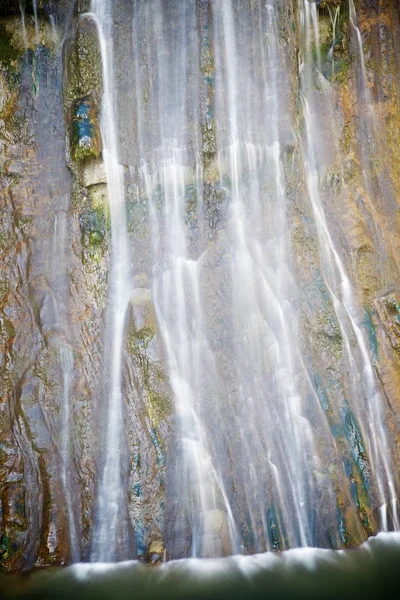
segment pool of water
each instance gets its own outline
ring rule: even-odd
[[[299,599],[319,598],[341,600],[345,598],[400,598],[400,534],[380,534],[354,550],[336,551],[307,548],[292,550],[279,554],[268,553],[251,556],[237,556],[221,559],[189,559],[170,562],[157,567],[151,567],[136,561],[115,564],[103,563],[88,564],[82,563],[65,568],[48,569],[17,575],[4,575],[0,581],[0,597],[4,600],[20,600],[24,599],[41,600],[81,600],[170,599],[178,600],[211,598],[222,599],[294,598]]]

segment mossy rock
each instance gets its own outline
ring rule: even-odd
[[[162,538],[158,538],[150,541],[146,554],[146,562],[154,564],[161,562],[163,558],[164,550],[164,543]]]
[[[101,245],[104,239],[104,234],[103,234],[99,231],[91,231],[89,235],[89,244],[92,246],[96,246]]]
[[[78,161],[90,158],[97,158],[101,154],[102,144],[99,123],[99,116],[96,104],[92,96],[86,96],[86,97],[75,100],[73,104],[72,113],[71,154],[73,159]]]
[[[90,18],[82,18],[76,26],[75,34],[65,46],[63,93],[64,108],[66,121],[69,125],[67,132],[69,143],[71,162],[77,161],[84,171],[85,164],[90,164],[100,156],[102,148],[101,136],[99,122],[99,110],[102,94],[102,70],[101,57],[96,26]]]
[[[82,239],[84,246],[94,248],[94,249],[103,245],[109,226],[107,215],[103,207],[98,207],[96,208],[87,210],[79,215],[79,223],[82,234]]]
[[[0,537],[0,568],[7,569],[8,566],[12,558],[16,551],[16,549],[10,537],[5,533]]]
[[[9,32],[5,26],[0,22],[0,63],[9,70],[17,70],[19,65],[19,60],[22,54],[12,43],[12,38]]]
[[[78,98],[82,98],[89,95],[93,95],[96,100],[100,101],[102,90],[102,71],[101,56],[96,26],[91,19],[86,18],[80,20],[77,25],[74,38],[70,44],[67,52],[64,93],[64,98],[68,106]]]
[[[156,332],[155,328],[153,324],[146,324],[139,329],[132,328],[128,337],[128,351],[134,362],[135,368],[151,422],[154,427],[157,427],[161,420],[165,420],[170,414],[172,410],[172,402],[166,392],[166,388],[167,378],[159,361],[152,359],[149,347],[155,336]]]

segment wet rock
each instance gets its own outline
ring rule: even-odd
[[[106,227],[105,217],[101,209],[91,209],[80,214],[79,219],[79,224],[85,240],[96,245],[101,242],[104,238]]]
[[[388,295],[377,299],[376,298],[375,303],[381,322],[394,350],[400,355],[400,299],[396,293],[392,293]]]
[[[84,162],[82,166],[81,176],[82,178],[82,184],[86,187],[102,184],[107,184],[107,179],[106,172],[104,164],[102,160],[95,160],[91,159]]]
[[[229,201],[229,196],[227,190],[218,182],[214,184],[208,183],[204,183],[204,198],[205,210],[209,226],[211,230],[216,230],[223,224],[226,214]]]
[[[15,176],[21,176],[24,170],[24,165],[22,161],[16,160],[14,161],[9,161],[6,165],[6,171],[8,175]]]
[[[211,510],[203,513],[202,517],[201,536],[201,555],[203,558],[212,557],[221,557],[229,554],[231,550],[230,545],[230,537],[229,532],[228,517],[226,512],[221,510]]]
[[[164,557],[164,543],[162,538],[153,539],[149,544],[145,559],[148,563],[154,564],[162,562]]]
[[[15,44],[13,38],[12,33],[9,28],[8,24],[0,23],[0,63],[10,70],[14,70],[18,69],[18,63],[22,53]]]
[[[136,308],[141,307],[147,309],[150,313],[153,310],[152,305],[151,291],[147,288],[135,288],[133,291],[130,302],[131,302],[132,306]]]
[[[71,147],[71,154],[74,160],[80,161],[86,159],[99,157],[102,149],[101,137],[98,120],[98,110],[92,97],[88,96],[75,101],[72,111],[72,124]],[[99,183],[99,180],[92,182]]]

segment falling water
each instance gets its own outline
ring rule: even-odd
[[[319,183],[319,170],[317,136],[318,128],[322,126],[318,121],[318,107],[311,108],[312,96],[310,92],[312,85],[310,65],[304,65],[303,76],[303,89],[304,115],[306,126],[306,141],[305,158],[308,190],[313,209],[317,229],[322,262],[324,280],[331,297],[345,346],[350,375],[350,387],[368,451],[368,456],[371,463],[371,472],[376,484],[380,509],[381,529],[388,530],[387,507],[391,506],[393,510],[392,516],[394,527],[398,529],[398,520],[394,480],[386,429],[384,425],[383,400],[363,331],[361,327],[364,317],[363,313],[355,297],[351,283],[332,237],[320,198]],[[310,59],[312,36],[312,23],[317,28],[317,19],[310,19],[310,12],[316,12],[315,5],[310,6],[307,0],[303,0],[302,8],[304,12],[302,16],[306,60]],[[351,20],[354,26],[354,6],[352,2]],[[357,343],[356,349],[350,338],[354,336]],[[318,39],[318,32],[314,30],[314,39]],[[318,72],[317,77],[323,77]]]
[[[26,50],[28,46],[27,35],[26,25],[25,16],[25,2],[22,0],[20,0],[19,4],[21,16],[22,25],[22,29],[24,45],[24,46]]]
[[[35,41],[37,47],[39,44],[39,24],[38,15],[37,4],[37,0],[32,0],[33,6],[34,19],[35,29]]]
[[[334,49],[337,42],[336,38],[337,26],[340,13],[340,4],[336,7],[332,8],[328,5],[329,14],[332,30],[332,41],[331,46],[328,52],[328,56],[332,61],[332,73],[334,74],[335,65],[334,62]]]
[[[80,557],[78,531],[76,525],[76,520],[72,490],[73,483],[71,457],[72,453],[71,442],[71,388],[74,363],[72,350],[68,343],[63,343],[60,347],[60,361],[62,373],[63,390],[62,399],[62,407],[61,446],[60,451],[62,463],[61,472],[61,479],[67,508],[69,537],[71,556],[72,561],[77,561]]]
[[[314,545],[337,547],[347,542],[342,506],[350,507],[360,518],[353,528],[354,539],[362,539],[363,529],[376,529],[370,508],[360,508],[360,495],[367,495],[373,507],[380,507],[380,529],[398,528],[395,487],[382,395],[362,325],[364,317],[327,215],[321,191],[322,156],[329,154],[322,139],[321,100],[323,96],[331,147],[339,147],[331,114],[331,86],[322,73],[317,4],[301,0],[298,16],[303,38],[299,66],[304,130],[300,140],[293,124],[287,51],[280,33],[283,4],[277,1],[244,4],[233,0],[170,2],[133,2],[132,72],[126,75],[134,90],[133,164],[123,171],[118,157],[116,55],[113,46],[112,0],[92,0],[91,11],[80,17],[93,19],[97,28],[103,68],[102,138],[112,227],[108,309],[105,339],[105,433],[92,552],[92,560],[115,560],[132,556],[127,523],[127,461],[122,380],[122,353],[128,305],[134,291],[132,275],[143,258],[129,253],[124,186],[127,178],[139,201],[148,207],[148,269],[146,275],[166,358],[166,366],[174,403],[173,456],[167,464],[166,527],[165,540],[171,556],[212,556]],[[341,342],[340,357],[326,369],[331,375],[331,390],[324,392],[304,328],[304,275],[297,272],[293,242],[297,205],[311,206],[310,216],[319,252],[320,288]],[[305,198],[291,190],[288,180],[299,155],[304,173]],[[332,57],[338,16],[338,10],[331,14],[333,31]],[[334,381],[339,363],[343,384]],[[350,8],[351,23],[357,32],[355,12]]]
[[[54,45],[56,49],[59,47],[60,39],[59,33],[57,27],[56,18],[54,14],[50,14],[49,18],[50,20]]]
[[[112,38],[112,0],[92,0],[91,12],[81,18],[93,18],[97,28],[103,71],[102,131],[103,147],[103,157],[107,178],[107,186],[112,230],[111,243],[111,260],[109,298],[109,306],[105,339],[106,388],[107,414],[102,469],[99,483],[97,517],[93,541],[92,559],[100,561],[126,558],[124,552],[131,553],[126,540],[127,531],[125,526],[126,510],[124,487],[124,468],[123,401],[121,385],[122,352],[125,317],[131,293],[132,287],[129,276],[129,254],[128,250],[122,166],[118,163],[117,151],[114,72]]]
[[[216,121],[222,142],[218,161],[221,174],[229,183],[231,202],[228,226],[231,261],[233,328],[233,376],[236,386],[235,425],[240,433],[240,462],[248,466],[239,479],[257,550],[276,547],[284,543],[280,537],[284,530],[287,545],[311,545],[313,540],[309,508],[318,493],[317,485],[310,476],[313,470],[320,470],[319,459],[303,394],[308,389],[312,404],[316,403],[297,343],[296,287],[289,266],[290,240],[286,193],[284,183],[280,141],[282,135],[291,135],[281,130],[281,119],[287,108],[281,100],[283,81],[278,84],[278,73],[283,60],[280,54],[276,6],[254,7],[248,23],[234,2],[217,3],[215,12],[216,98]],[[278,431],[274,425],[278,419],[284,426]],[[306,463],[313,465],[308,472],[300,466]],[[258,72],[263,73],[261,81],[252,75]],[[319,413],[320,425],[324,429],[323,415]],[[247,40],[245,44],[238,46],[238,40]],[[327,514],[333,506],[327,501]]]
[[[54,328],[58,335],[57,343],[59,348],[59,359],[62,377],[62,383],[60,441],[59,449],[61,462],[61,471],[60,475],[67,513],[68,529],[71,557],[74,562],[80,558],[78,530],[74,504],[73,487],[72,434],[72,386],[74,365],[73,352],[68,340],[69,331],[66,304],[66,258],[67,236],[67,215],[64,209],[55,213],[52,254],[52,295],[54,310]],[[69,198],[63,200],[68,205]]]
[[[358,47],[359,59],[360,59],[361,75],[362,80],[364,87],[367,82],[366,70],[364,53],[363,48],[362,38],[360,30],[357,24],[357,15],[355,7],[353,0],[349,0],[349,16],[350,22],[355,32]],[[364,92],[367,90],[364,88]]]
[[[204,379],[218,380],[215,360],[206,333],[200,280],[203,270],[202,250],[198,249],[194,255],[188,225],[187,205],[191,202],[194,213],[201,202],[201,164],[191,162],[195,158],[188,153],[187,146],[193,144],[198,157],[198,139],[185,139],[185,119],[187,114],[196,114],[196,105],[190,105],[189,87],[196,100],[196,72],[190,67],[198,58],[198,41],[195,35],[196,2],[189,1],[179,8],[179,25],[169,39],[169,28],[172,21],[174,8],[168,9],[162,1],[153,6],[135,3],[135,29],[136,70],[140,68],[140,45],[142,37],[155,42],[146,48],[154,48],[154,56],[148,56],[149,63],[156,62],[158,98],[152,96],[151,101],[156,110],[150,122],[157,125],[157,137],[153,151],[148,157],[142,155],[142,181],[148,198],[154,197],[158,189],[162,190],[164,206],[161,211],[155,202],[150,206],[151,238],[154,246],[153,293],[155,305],[168,356],[170,381],[173,389],[181,438],[177,441],[182,453],[182,464],[176,466],[180,469],[182,502],[193,532],[192,554],[204,556],[225,554],[236,551],[236,533],[231,509],[203,418],[204,403],[209,391]],[[138,121],[141,133],[139,144],[142,148],[147,132],[145,106],[139,101]],[[220,536],[215,529],[218,522],[223,531]],[[171,56],[175,63],[169,63]]]

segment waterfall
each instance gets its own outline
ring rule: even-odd
[[[68,240],[67,233],[67,217],[66,210],[60,210],[54,217],[54,224],[51,273],[53,308],[54,306],[54,330],[59,333],[57,340],[62,383],[61,411],[60,418],[60,437],[59,450],[61,462],[60,474],[67,515],[68,530],[71,558],[74,563],[80,559],[79,536],[79,530],[75,504],[73,471],[74,467],[72,433],[73,428],[72,403],[72,388],[74,368],[74,360],[72,348],[68,340],[70,333],[67,314],[66,300],[67,296],[66,283],[67,260],[66,255],[66,249]],[[63,201],[64,207],[68,206],[69,198],[65,197]]]
[[[21,0],[20,0],[19,4],[21,16],[22,28],[24,46],[26,50],[28,46],[27,35],[25,17],[25,3]]]
[[[316,490],[309,473],[301,465],[307,463],[319,470],[319,461],[306,411],[303,393],[310,384],[296,341],[299,335],[296,308],[296,290],[289,264],[290,244],[290,229],[283,178],[280,120],[286,105],[279,100],[283,88],[278,87],[278,70],[282,60],[279,47],[276,7],[271,4],[252,9],[249,28],[244,10],[239,16],[235,2],[219,2],[215,8],[216,102],[217,134],[223,139],[218,159],[221,176],[229,181],[231,200],[228,228],[231,258],[234,376],[238,392],[237,405],[233,408],[240,437],[239,455],[243,464],[249,465],[249,469],[238,475],[245,493],[245,501],[257,550],[282,544],[284,530],[287,545],[312,545],[312,534],[309,507]],[[275,428],[276,419],[285,424],[279,432]],[[254,80],[252,74],[258,72],[263,73],[262,80]],[[267,457],[268,461],[258,461],[259,456]],[[246,41],[239,49],[238,40]],[[309,389],[313,403],[315,398]]]
[[[304,65],[303,73],[303,96],[306,131],[305,165],[307,177],[308,192],[312,205],[317,228],[325,283],[330,294],[343,338],[346,352],[350,377],[350,386],[359,422],[362,426],[363,436],[367,445],[372,475],[376,484],[380,509],[380,529],[387,530],[387,507],[391,506],[393,510],[392,519],[397,530],[398,524],[396,493],[386,429],[384,424],[383,399],[362,328],[363,313],[355,297],[352,285],[346,273],[344,265],[336,247],[325,216],[324,208],[320,200],[319,177],[318,146],[316,142],[318,128],[322,126],[318,121],[318,106],[312,107],[312,76],[310,66]],[[315,5],[311,6],[304,0],[302,7],[303,34],[305,42],[305,61],[310,60],[312,39],[318,40],[318,33],[315,29],[316,19],[310,19],[310,11],[315,13]],[[355,11],[351,1],[350,19],[354,27]],[[357,344],[356,348],[351,340],[354,335]],[[361,40],[359,29],[356,37]],[[362,71],[365,67],[362,59]],[[320,72],[316,77],[322,77]]]
[[[118,156],[116,124],[114,70],[112,40],[112,2],[108,0],[93,0],[90,13],[83,18],[93,18],[97,27],[103,72],[103,95],[101,124],[103,144],[103,157],[107,178],[107,189],[109,201],[112,233],[111,238],[111,258],[109,300],[105,338],[106,390],[106,422],[102,462],[99,482],[97,515],[94,530],[92,560],[103,561],[121,559],[131,554],[126,539],[125,511],[124,500],[124,455],[125,449],[123,427],[123,396],[121,387],[122,369],[122,353],[125,317],[132,289],[129,273],[129,255],[127,239],[126,218],[122,168],[118,161]]]
[[[39,44],[39,27],[38,12],[37,7],[38,9],[37,0],[32,0],[33,6],[34,19],[35,29],[35,42],[37,47]]]
[[[147,155],[140,154],[142,184],[148,198],[154,198],[157,189],[161,187],[164,205],[161,211],[154,201],[149,208],[154,260],[152,277],[154,302],[167,353],[170,377],[177,413],[182,464],[177,466],[183,478],[180,482],[182,499],[193,533],[192,556],[212,556],[236,551],[236,533],[232,512],[218,467],[218,458],[213,453],[212,444],[203,420],[204,404],[210,391],[204,381],[213,378],[216,386],[218,378],[215,361],[206,333],[201,284],[203,271],[201,250],[193,256],[188,230],[188,189],[194,198],[194,212],[202,201],[201,174],[201,163],[192,163],[186,147],[192,143],[198,158],[198,139],[185,139],[185,119],[187,114],[196,113],[197,107],[188,103],[188,88],[194,85],[194,98],[197,93],[194,71],[188,66],[198,61],[198,40],[194,34],[196,23],[196,7],[194,1],[190,0],[181,9],[179,23],[172,39],[168,39],[165,33],[174,12],[159,2],[156,7],[135,2],[134,42],[136,53],[136,73],[140,68],[140,46],[141,36],[155,41],[148,47],[154,49],[154,57],[148,57],[149,65],[155,60],[158,95],[150,99],[155,111],[146,123],[145,105],[138,103],[139,147],[144,148],[149,122],[156,126],[157,136],[153,151]],[[219,537],[213,529],[216,520],[222,520],[223,534]],[[154,9],[156,17],[151,19]]]
[[[299,67],[304,128],[300,146],[291,124],[286,50],[279,33],[281,13],[276,1],[244,7],[233,0],[175,3],[134,1],[132,36],[134,92],[134,161],[126,175],[139,201],[148,205],[148,273],[150,292],[164,349],[175,410],[174,460],[168,463],[169,487],[180,501],[170,508],[167,540],[173,556],[219,556],[237,552],[344,543],[342,506],[352,505],[372,529],[375,517],[359,505],[361,496],[380,508],[380,529],[397,528],[396,495],[382,395],[362,325],[364,314],[349,277],[323,203],[320,179],[322,170],[318,88],[324,92],[333,152],[338,145],[330,115],[330,86],[323,74],[317,4],[302,0],[298,11],[302,43]],[[91,12],[81,18],[93,18],[97,27],[103,67],[102,136],[112,225],[109,303],[105,341],[107,408],[103,463],[99,483],[97,516],[93,537],[93,561],[129,556],[125,492],[126,452],[122,380],[122,354],[126,313],[133,288],[126,218],[124,180],[118,156],[115,63],[112,40],[112,4],[103,0],[93,0]],[[302,155],[307,197],[316,234],[325,307],[341,346],[327,372],[343,369],[343,385],[331,375],[331,391],[326,392],[311,355],[304,351],[303,283],[293,264],[294,200],[288,181],[298,144]],[[332,61],[339,10],[330,14],[333,31]],[[327,459],[337,475],[333,481],[326,469]],[[350,9],[350,21],[357,32],[355,12]],[[332,408],[330,393],[337,396],[338,405]],[[359,537],[361,526],[356,524],[352,536]],[[180,538],[182,529],[190,533]]]
[[[351,24],[355,32],[356,36],[357,43],[361,70],[361,74],[363,85],[367,83],[365,60],[363,48],[362,38],[360,30],[357,24],[357,15],[354,3],[354,0],[349,0],[349,16]]]
[[[314,547],[334,550],[362,545],[369,536],[400,529],[398,464],[400,320],[398,227],[400,103],[394,84],[399,36],[390,32],[394,9],[375,3],[298,0],[104,0],[65,2],[18,0],[1,8],[0,81],[1,172],[5,197],[0,245],[4,266],[0,288],[1,423],[6,425],[0,453],[0,566],[13,569],[83,560],[102,563],[139,559],[151,563],[184,558],[224,558],[220,564],[247,562],[231,555],[282,551]]]

